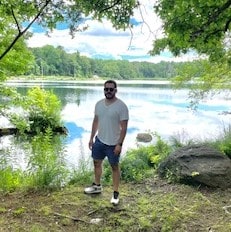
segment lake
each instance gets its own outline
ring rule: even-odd
[[[187,88],[175,91],[169,83],[165,81],[118,81],[118,90],[117,97],[123,100],[127,105],[129,109],[130,118],[128,126],[128,132],[124,142],[123,151],[123,155],[129,149],[137,147],[136,137],[138,133],[147,132],[156,132],[164,139],[168,140],[172,136],[179,136],[183,139],[212,139],[219,135],[224,128],[231,123],[230,114],[221,114],[225,111],[230,111],[230,100],[227,99],[225,94],[221,94],[200,104],[197,111],[194,112],[188,108],[189,102],[187,99],[189,90]],[[104,97],[102,81],[89,82],[85,81],[73,82],[38,82],[9,82],[7,85],[17,87],[19,92],[24,93],[30,88],[38,85],[45,89],[53,90],[54,93],[58,95],[62,103],[62,118],[69,132],[67,136],[64,140],[65,146],[65,154],[67,162],[71,165],[77,165],[80,159],[87,159],[91,156],[88,147],[88,143],[90,135],[95,103],[99,100]],[[23,152],[15,146],[13,136],[5,136],[0,138],[0,144],[1,148],[9,147],[10,151],[15,153],[15,156],[22,156]]]

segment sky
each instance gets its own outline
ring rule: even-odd
[[[112,26],[110,22],[106,20],[102,22],[95,21],[90,19],[85,22],[89,27],[85,32],[76,33],[75,38],[70,37],[69,30],[62,25],[59,25],[59,28],[54,30],[49,38],[37,25],[32,25],[31,31],[34,33],[33,37],[29,39],[28,46],[33,47],[39,47],[47,45],[60,46],[64,47],[65,50],[70,53],[78,51],[82,55],[90,58],[107,59],[127,60],[132,61],[144,61],[156,63],[163,61],[189,61],[194,58],[192,53],[179,57],[173,57],[171,53],[167,51],[162,52],[159,56],[151,56],[147,53],[152,49],[153,42],[155,39],[163,37],[163,32],[161,26],[161,21],[154,12],[153,5],[154,0],[141,0],[141,14],[139,10],[136,10],[132,21],[134,25],[132,32],[128,29],[124,31],[116,31]]]

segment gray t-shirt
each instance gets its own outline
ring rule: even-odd
[[[98,117],[98,132],[97,136],[102,143],[109,145],[116,145],[118,142],[120,135],[120,121],[127,120],[129,119],[129,115],[127,106],[126,105],[122,100],[118,99],[114,102],[112,104],[108,105],[105,104],[105,99],[101,99],[103,100],[98,101],[95,106],[95,113]]]

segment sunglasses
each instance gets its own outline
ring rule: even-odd
[[[106,92],[111,91],[109,92],[113,92],[115,88],[104,88],[105,93]]]

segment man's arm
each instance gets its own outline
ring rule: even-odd
[[[122,149],[122,145],[126,135],[127,130],[128,120],[122,120],[124,121],[120,121],[121,130],[120,133],[120,137],[115,148],[115,154],[119,155],[120,154]]]
[[[98,117],[99,116],[95,115],[92,123],[92,127],[91,134],[89,142],[89,146],[90,150],[92,149],[93,141],[95,135],[98,129]]]
[[[127,130],[128,120],[124,120],[120,122],[121,129],[120,136],[119,140],[117,144],[123,144],[123,142],[125,138]]]

